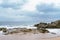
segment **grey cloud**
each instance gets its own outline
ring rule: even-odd
[[[16,9],[20,9],[21,6],[25,4],[23,3],[27,2],[23,0],[23,2],[21,3],[15,2],[17,3],[11,3],[7,0],[3,0],[3,2],[4,3],[0,4],[0,7],[5,8],[9,8]],[[13,1],[14,0],[12,0],[12,1]]]
[[[55,4],[40,4],[42,5],[37,5],[37,7],[36,7],[38,11],[43,12],[60,12],[60,8],[57,7],[57,8],[53,5]]]

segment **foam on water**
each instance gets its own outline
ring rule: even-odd
[[[49,30],[51,32],[57,33],[60,34],[60,29],[46,29]]]
[[[25,26],[19,25],[21,26],[0,26],[0,28],[5,28],[9,29],[18,28],[25,28],[30,29],[28,28],[35,29],[36,29],[36,27],[30,26]]]
[[[0,36],[4,34],[2,33],[4,32],[0,31]]]

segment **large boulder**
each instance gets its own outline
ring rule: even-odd
[[[49,33],[49,31],[43,28],[44,29],[37,30],[41,33]]]
[[[45,28],[47,25],[47,23],[46,23],[40,22],[42,23],[36,24],[33,26],[37,27],[38,31],[40,28]]]

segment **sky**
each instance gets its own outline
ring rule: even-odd
[[[30,23],[31,24],[41,22],[50,22],[55,20],[59,20],[60,18],[60,0],[0,0],[0,21],[16,21],[24,23],[28,23],[26,24]]]

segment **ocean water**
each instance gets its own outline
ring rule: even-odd
[[[18,25],[24,25],[22,23],[18,22],[0,22],[0,25],[11,25],[9,26]]]
[[[35,29],[37,28],[30,25],[26,25],[24,22],[24,24],[20,22],[0,22],[0,28],[3,27],[8,28],[6,29],[13,28],[28,28]],[[60,29],[46,29],[51,32],[56,33],[56,35],[60,36]],[[2,34],[1,30],[0,32],[0,36]]]
[[[23,27],[21,28],[25,27],[24,28],[28,27],[32,27],[32,25],[30,24],[25,23],[27,22],[19,22],[15,21],[17,22],[13,21],[14,22],[10,21],[12,22],[7,21],[3,21],[2,23],[0,20],[0,29],[1,27],[10,28],[14,28],[21,27],[19,28]]]
[[[36,34],[34,35],[40,38],[51,38],[56,37],[60,37],[60,29],[46,29],[50,31],[50,32],[57,33],[55,34],[48,33],[44,34]],[[3,35],[5,34],[1,31],[0,32],[0,37],[5,36],[7,35]],[[34,36],[33,34],[32,36]]]
[[[21,22],[15,21],[17,22],[13,21],[9,22],[11,21],[5,21],[1,22],[0,20],[0,25],[8,25],[12,26],[16,25],[14,26],[23,25],[32,25],[34,23],[30,22],[32,23],[25,22]]]
[[[46,29],[49,30],[51,32],[58,34],[60,34],[60,29]]]
[[[44,38],[48,38],[60,36],[60,29],[46,29],[51,33],[44,34],[46,35],[42,34],[46,37],[41,37]],[[35,29],[36,29],[36,27],[30,26],[21,26],[23,25],[17,26],[11,26],[13,27],[9,26],[5,25],[6,26],[0,26],[0,27],[4,27],[8,29],[17,28],[26,28],[30,29],[28,28]],[[1,30],[0,32],[0,36],[5,36],[2,34],[4,34]],[[57,33],[55,34],[50,34],[52,33]],[[42,36],[41,33],[40,36]]]

